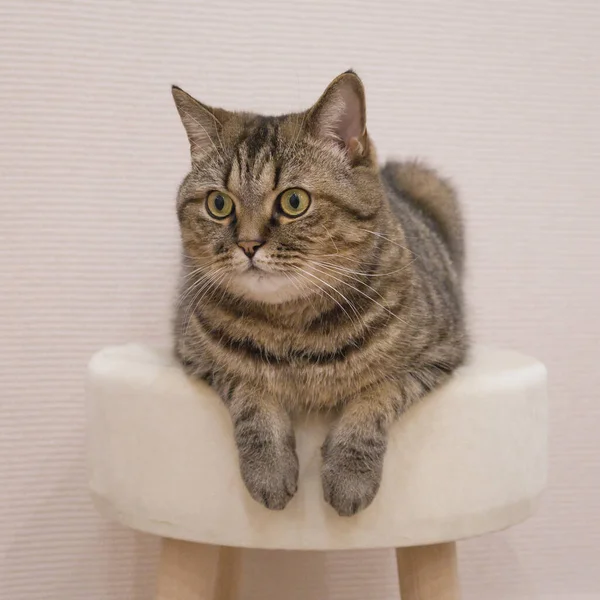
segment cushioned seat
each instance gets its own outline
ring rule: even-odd
[[[392,428],[380,492],[371,506],[351,519],[340,517],[323,500],[320,478],[320,450],[327,424],[322,417],[302,418],[296,425],[300,472],[298,493],[283,511],[271,512],[251,499],[241,480],[229,416],[217,395],[204,383],[189,380],[168,352],[158,351],[134,344],[104,349],[93,357],[88,369],[89,459],[90,488],[99,511],[130,527],[165,537],[219,546],[319,550],[419,546],[448,542],[505,528],[528,518],[535,510],[546,481],[546,449],[547,409],[545,368],[538,361],[515,352],[478,347],[469,360],[446,385],[415,406]]]

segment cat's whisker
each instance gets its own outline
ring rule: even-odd
[[[331,234],[325,225],[321,223],[321,225],[328,235],[336,250],[336,254],[339,254],[339,249],[336,244]]]
[[[193,284],[186,288],[185,292],[180,295],[177,302],[177,307],[182,307],[184,300],[194,292],[200,287],[208,280],[208,276],[204,275],[206,276],[201,277],[195,282]]]
[[[357,271],[332,263],[319,261],[315,261],[310,259],[306,259],[310,262],[322,266],[326,266],[338,271],[355,275],[367,277],[384,277],[401,272],[411,265],[416,259],[415,257],[407,264],[395,270],[389,272],[383,273],[369,273]]]
[[[198,306],[197,298],[214,283],[216,276],[226,268],[222,267],[213,273],[209,274],[202,280],[202,284],[194,290],[196,292],[193,298],[190,302],[185,314],[184,320],[187,324],[185,331],[186,335],[193,314]]]
[[[184,303],[184,299],[194,293],[194,296],[190,302],[186,306],[184,314],[184,321],[187,322],[191,315],[191,313],[194,309],[194,304],[196,299],[210,283],[212,279],[209,275],[203,279],[199,283],[189,290],[186,293],[180,300],[178,304],[179,307],[182,307]]]
[[[217,291],[221,288],[221,295],[216,303],[218,304],[222,301],[225,296],[227,292],[227,286],[226,288],[227,283],[232,277],[231,273],[226,272],[220,279],[212,292],[206,300],[212,300]]]
[[[290,282],[294,287],[294,288],[298,290],[299,294],[302,295],[303,291],[298,284],[297,279],[287,272],[283,271],[282,271],[284,275]]]
[[[389,314],[397,319],[406,325],[410,325],[393,312],[389,310],[390,309],[372,298],[367,294],[354,286],[343,280],[335,277],[329,273],[329,276],[338,281],[346,285],[358,293],[362,295],[370,300],[384,310]]]
[[[212,296],[216,290],[218,290],[220,284],[226,276],[226,274],[221,274],[219,278],[215,276],[210,284],[204,291],[198,300],[193,302],[192,307],[187,326],[189,328],[193,316],[196,312],[201,303],[206,296],[208,301]]]
[[[321,265],[322,269],[318,269],[321,273],[329,275],[331,271],[339,275],[344,275],[359,283],[361,283],[378,295],[382,300],[386,300],[375,288],[361,280],[361,279],[352,275],[345,273],[341,274],[336,270],[326,266]],[[315,264],[320,264],[313,261],[311,261]]]
[[[209,292],[212,290],[217,289],[220,283],[226,275],[226,273],[221,275],[218,280],[216,274],[212,276],[209,285],[205,288],[203,294],[202,290],[198,293],[190,305],[190,310],[187,317],[188,318],[187,325],[184,335],[186,335],[191,323],[193,316],[207,294]],[[200,293],[202,294],[199,299],[195,300]]]
[[[227,286],[233,276],[231,272],[227,272],[229,273],[226,273],[225,278],[219,284],[223,289],[221,296],[218,301],[217,304],[221,303],[227,293]]]
[[[310,272],[300,267],[294,267],[307,275],[316,279],[325,285],[330,288],[342,297],[347,304],[353,311],[358,319],[364,323],[364,321],[354,305],[345,295],[329,283]],[[339,306],[352,322],[353,320],[349,313],[345,309],[335,298],[323,290],[338,306]]]
[[[302,289],[298,284],[298,278],[301,274],[292,275],[284,271],[284,274],[290,281],[299,292],[299,298],[306,300],[312,309],[315,314],[319,312],[311,300],[310,294],[313,288],[310,284],[311,282],[303,278],[303,281],[306,285],[306,289]]]
[[[183,300],[200,287],[206,280],[210,278],[211,274],[212,273],[208,273],[200,276],[198,280],[191,285],[186,289],[185,293],[181,295],[178,302],[178,306],[181,306]],[[225,267],[221,267],[215,272],[218,272]]]
[[[362,259],[358,259],[347,256],[341,253],[337,254],[338,253],[332,253],[328,254],[322,254],[318,256],[321,258],[327,258],[334,257],[341,260],[347,261],[361,265],[366,266],[378,266],[379,263],[376,261],[370,261]]]
[[[360,230],[371,234],[377,236],[398,247],[412,254],[416,257],[418,256],[414,251],[409,248],[402,245],[391,239],[387,236],[379,232],[376,232],[362,228],[359,228]]]
[[[222,262],[221,258],[214,261],[205,265],[197,266],[190,272],[183,276],[183,280],[186,280],[203,271],[207,271],[212,267]]]
[[[324,289],[317,283],[309,279],[304,275],[297,273],[297,277],[304,282],[308,289],[312,291],[317,290],[322,294],[328,297],[342,309],[348,317],[349,321],[354,324],[354,321],[348,312],[344,310],[343,306],[328,292]],[[311,306],[313,306],[313,310],[318,313],[314,306],[311,301]]]

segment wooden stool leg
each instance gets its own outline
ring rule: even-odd
[[[164,538],[159,568],[156,600],[214,600],[215,589],[220,547],[194,543]]]
[[[455,542],[436,544],[437,545],[398,548],[396,552],[401,594],[402,600],[460,600],[460,593]]]
[[[220,551],[218,574],[216,587],[215,600],[236,600],[238,596],[239,583],[241,564],[241,551],[239,548],[227,547],[223,546]]]

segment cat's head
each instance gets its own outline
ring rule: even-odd
[[[275,117],[233,112],[205,106],[177,87],[173,87],[173,96],[191,145],[192,169],[181,185],[178,200],[178,212],[185,258],[196,280],[206,278],[206,286],[224,287],[232,294],[257,302],[280,303],[317,293],[330,293],[347,269],[357,269],[373,244],[373,236],[368,233],[378,215],[383,196],[374,149],[366,130],[366,111],[363,85],[356,74],[348,71],[335,79],[314,106],[304,112]]]

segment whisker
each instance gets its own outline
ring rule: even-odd
[[[310,259],[306,259],[310,262],[323,266],[327,266],[333,269],[343,272],[368,277],[383,277],[398,273],[404,270],[418,259],[414,258],[407,264],[395,270],[389,272],[383,273],[369,273],[357,271],[332,263],[326,262],[315,261]]]
[[[342,253],[332,253],[328,254],[323,254],[319,255],[319,258],[327,258],[334,257],[341,260],[350,262],[355,263],[362,266],[369,267],[369,266],[376,267],[380,264],[379,261],[373,260],[358,259],[350,256],[345,255]]]
[[[190,255],[183,252],[181,253],[181,257],[190,260],[196,260],[199,258],[203,258],[207,256],[214,256],[214,253],[210,251],[206,251],[195,255]]]
[[[345,273],[343,274],[359,283],[361,283],[370,289],[374,292],[383,300],[385,299],[376,289],[360,279],[352,275],[351,275]],[[326,271],[318,269],[322,274],[330,275],[327,271],[332,271],[335,273],[340,274],[339,272],[327,266],[321,265]],[[310,261],[314,264],[319,264],[314,261]]]
[[[325,230],[332,242],[336,250],[336,254],[339,254],[339,249],[336,244],[331,234],[324,224],[321,224],[321,225]]]
[[[328,292],[324,289],[317,283],[308,279],[307,277],[299,273],[296,275],[302,280],[309,286],[318,289],[319,291],[327,296],[342,309],[343,312],[347,315],[350,322],[354,322],[351,316],[337,300]]]
[[[290,281],[299,292],[300,296],[299,297],[304,299],[309,303],[315,314],[319,313],[318,309],[316,308],[311,299],[310,294],[306,295],[304,290],[298,285],[298,277],[302,277],[298,273],[294,276],[284,271],[283,273]],[[310,290],[312,286],[310,281],[303,277],[302,280],[304,283],[308,285],[308,289]]]
[[[337,293],[344,299],[347,304],[353,311],[359,320],[364,322],[361,317],[357,310],[353,304],[343,293],[338,290],[333,286],[327,282],[313,274],[308,271],[296,266],[295,268],[298,269],[307,275],[313,277],[330,288]],[[350,315],[339,302],[332,297],[331,295],[327,294],[331,299],[335,301],[348,317],[352,322],[353,320]]]
[[[398,247],[413,254],[415,256],[419,256],[409,248],[397,243],[397,242],[391,239],[383,234],[362,228],[357,228],[368,233],[370,233],[381,238]]]
[[[199,286],[203,285],[211,277],[211,273],[207,273],[207,274],[200,276],[197,282],[195,282],[186,289],[184,293],[180,297],[177,306],[181,306],[184,299],[190,295],[193,291],[197,290]],[[221,267],[212,275],[214,275],[226,267]]]
[[[227,274],[221,274],[221,276],[217,281],[216,274],[212,277],[212,281],[202,294],[198,300],[194,299],[191,304],[191,310],[188,316],[187,326],[184,332],[184,336],[186,336],[190,326],[193,316],[200,305],[202,301],[209,291],[216,290]],[[208,297],[211,298],[212,294]]]
[[[183,276],[184,281],[192,277],[198,273],[202,271],[207,271],[213,266],[223,262],[220,258],[214,261],[205,265],[197,266],[190,272]]]
[[[196,301],[198,297],[204,292],[211,287],[214,282],[217,275],[223,271],[226,267],[222,267],[210,275],[209,273],[202,281],[201,285],[196,288],[196,292],[192,300],[191,300],[184,316],[184,320],[187,322],[188,326],[185,331],[183,335],[187,334],[192,315],[198,305]]]
[[[343,280],[335,277],[329,274],[330,277],[346,285],[355,291],[359,293],[367,298],[379,306],[389,314],[397,319],[406,325],[410,325],[407,322],[391,311],[386,307],[372,298],[367,294]]]
[[[202,276],[195,282],[184,290],[186,291],[179,296],[176,307],[181,307],[184,301],[189,295],[195,291],[200,287],[207,281],[208,277],[206,276]]]
[[[199,294],[209,285],[212,280],[212,275],[210,275],[205,277],[196,284],[186,292],[186,294],[181,297],[178,306],[181,307],[185,298],[190,296],[194,292],[194,296],[192,299],[187,305],[184,318],[187,320],[189,318],[189,314],[193,309],[194,303]]]
[[[226,293],[227,293],[227,289],[226,285],[230,281],[232,277],[232,273],[226,273],[224,278],[219,282],[218,287],[221,286],[223,287],[222,293],[218,301],[217,300],[217,304],[221,303],[224,298]],[[222,286],[223,282],[225,285]]]
[[[200,298],[196,302],[192,313],[192,317],[196,312],[196,310],[201,304],[205,297],[207,302],[213,298],[214,294],[218,291],[221,284],[227,276],[227,273],[223,273],[217,280],[216,276],[212,283],[204,292]],[[188,327],[191,322],[191,317],[188,325]]]
[[[287,272],[286,271],[282,271],[283,274],[298,291],[301,295],[303,294],[303,290],[299,287],[297,280],[297,279]]]

